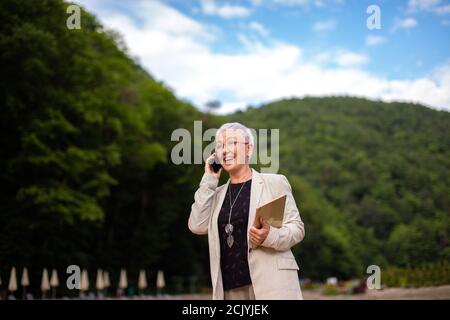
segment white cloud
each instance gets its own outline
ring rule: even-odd
[[[272,0],[277,4],[279,4],[291,6],[307,6],[314,5],[318,7],[322,7],[326,5],[328,3],[332,3],[339,4],[344,2],[344,0]]]
[[[312,61],[314,64],[323,65],[333,62],[333,59],[334,55],[332,52],[328,51],[323,51],[313,56]]]
[[[219,114],[223,114],[222,115],[231,113],[235,112],[239,110],[245,110],[245,108],[249,105],[242,101],[238,101],[240,102],[227,102],[222,104],[220,109],[215,113]]]
[[[336,59],[336,64],[339,66],[344,67],[348,67],[359,66],[365,64],[369,62],[369,58],[365,55],[357,53],[351,52],[341,52],[337,54]]]
[[[249,27],[250,29],[255,31],[259,33],[260,35],[264,36],[268,36],[270,32],[269,31],[265,26],[260,23],[256,22],[257,21],[252,21],[249,25]]]
[[[308,0],[274,0],[275,4],[276,3],[287,5],[292,5],[290,6],[297,5],[305,5],[309,4],[314,1]]]
[[[370,59],[367,55],[341,48],[337,48],[325,51],[317,53],[307,60],[313,65],[319,66],[323,69],[334,68],[341,68],[345,69],[358,68],[370,62]]]
[[[221,112],[231,112],[249,104],[253,105],[286,97],[345,95],[365,97],[374,99],[412,101],[450,110],[450,62],[442,66],[426,76],[416,79],[390,79],[372,74],[360,68],[368,61],[368,57],[361,54],[342,50],[321,53],[317,55],[317,59],[309,59],[303,56],[302,49],[298,46],[270,39],[264,42],[252,41],[241,35],[244,46],[235,54],[215,52],[210,48],[217,35],[209,27],[186,16],[165,4],[154,1],[133,2],[134,6],[129,6],[133,13],[143,19],[140,25],[126,16],[124,12],[112,12],[93,5],[91,1],[83,0],[87,8],[94,11],[105,25],[121,32],[132,55],[138,56],[143,66],[158,79],[163,81],[173,88],[178,96],[191,101],[198,106],[203,106],[207,101],[220,99],[222,103]],[[322,65],[319,60],[331,61],[332,65]]]
[[[402,28],[411,28],[416,26],[417,25],[417,21],[413,18],[405,18],[407,19],[399,20],[398,21],[398,26]]]
[[[386,42],[386,38],[385,38],[381,36],[372,35],[368,35],[366,38],[366,45],[369,46],[375,46],[380,45]]]
[[[440,0],[409,0],[408,4],[408,8],[410,9],[421,10],[427,10],[432,8],[440,4]]]
[[[408,5],[408,11],[411,12],[424,11],[433,12],[442,15],[450,13],[450,4],[442,4],[442,0],[409,0]]]
[[[318,53],[313,56],[309,60],[312,64],[323,67],[335,67],[348,68],[359,67],[366,64],[370,62],[370,58],[366,55],[357,52],[353,52],[345,49],[339,48],[330,50],[324,51]]]
[[[313,26],[313,30],[317,32],[326,31],[334,29],[336,27],[336,23],[335,20],[331,19],[330,20],[318,21],[315,22]]]
[[[382,97],[387,100],[399,100],[415,102],[420,102],[432,106],[444,109],[450,110],[450,61],[448,63],[437,68],[426,77],[412,80],[398,80],[390,81],[387,92]]]
[[[450,13],[450,3],[449,5],[441,6],[435,8],[434,11],[439,14],[441,15],[448,14]]]
[[[251,12],[248,8],[243,6],[231,5],[226,4],[220,6],[215,3],[215,0],[202,0],[201,4],[202,12],[209,15],[215,15],[219,16],[223,18],[236,18],[249,16]]]
[[[416,19],[410,17],[408,18],[402,19],[396,18],[394,22],[394,24],[391,30],[393,32],[399,29],[407,29],[414,28],[418,23]]]
[[[264,0],[251,0],[249,1],[253,4],[251,5],[257,6],[261,5],[263,1]]]

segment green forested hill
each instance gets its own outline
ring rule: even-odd
[[[203,130],[229,120],[238,120],[252,128],[280,128],[280,172],[287,175],[292,185],[307,230],[305,241],[294,249],[304,277],[323,279],[328,276],[350,277],[361,276],[369,264],[411,266],[441,260],[449,260],[450,115],[417,105],[375,102],[353,98],[312,98],[280,101],[225,117],[202,113],[189,103],[181,100],[163,84],[157,81],[128,56],[116,34],[103,28],[93,16],[82,11],[82,30],[66,29],[67,4],[59,0],[37,0],[21,1],[5,0],[0,3],[0,168],[0,181],[3,191],[0,195],[0,277],[7,280],[11,266],[29,268],[33,289],[38,291],[42,268],[56,268],[62,273],[69,264],[76,264],[90,271],[91,281],[97,268],[110,270],[113,285],[117,283],[118,269],[127,268],[131,287],[136,285],[138,269],[146,269],[152,281],[157,269],[165,270],[170,290],[187,289],[189,276],[198,286],[207,284],[209,276],[208,254],[206,239],[192,235],[187,228],[187,218],[203,169],[202,165],[173,165],[170,160],[172,130],[179,128],[192,129],[194,120],[203,120]]]
[[[307,230],[305,242],[298,249],[305,273],[319,277],[332,274],[349,275],[360,272],[369,264],[419,265],[429,261],[450,260],[450,113],[430,109],[419,105],[400,103],[385,103],[345,97],[331,97],[284,100],[241,112],[230,117],[254,128],[280,128],[280,171],[289,177],[300,205]]]
[[[66,26],[68,4],[57,0],[33,0],[21,2],[7,0],[0,3],[0,126],[1,134],[0,181],[3,191],[0,195],[0,275],[6,280],[11,266],[27,266],[31,270],[32,284],[37,285],[42,267],[63,269],[73,263],[92,270],[98,268],[109,269],[114,277],[118,268],[128,268],[132,280],[139,267],[151,270],[159,267],[171,273],[173,269],[178,270],[183,256],[173,257],[169,254],[173,248],[192,255],[192,262],[187,264],[183,274],[191,274],[200,263],[192,247],[204,243],[186,232],[186,205],[190,202],[202,169],[198,167],[176,167],[169,162],[172,143],[169,137],[175,128],[192,128],[194,119],[205,119],[204,128],[211,122],[211,117],[203,115],[192,106],[176,98],[172,92],[148,74],[121,49],[119,37],[113,32],[105,30],[89,12],[82,11],[82,29],[69,30]]]

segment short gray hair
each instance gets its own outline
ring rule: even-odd
[[[254,138],[250,129],[240,123],[236,122],[232,122],[230,123],[226,123],[224,124],[217,130],[215,139],[217,140],[219,136],[223,132],[227,130],[233,130],[238,131],[242,134],[248,144],[254,146]]]

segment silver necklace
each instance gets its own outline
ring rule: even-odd
[[[229,195],[230,209],[228,223],[225,227],[225,231],[228,236],[227,237],[227,243],[230,249],[233,246],[234,242],[234,238],[232,234],[234,228],[232,224],[230,223],[231,219],[232,210],[238,198],[241,191],[248,180],[244,182],[239,191],[236,197],[232,203],[231,198],[231,187],[229,190]]]

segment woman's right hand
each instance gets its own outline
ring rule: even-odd
[[[207,159],[205,163],[205,172],[214,176],[218,178],[220,178],[221,172],[222,172],[222,168],[220,168],[218,172],[214,172],[211,168],[210,163],[211,163],[215,160],[214,158],[215,154],[211,154]]]

